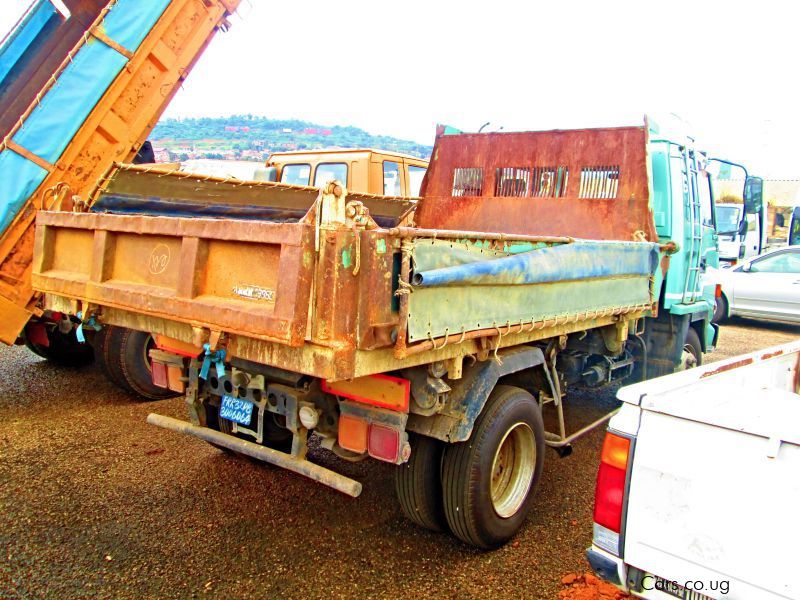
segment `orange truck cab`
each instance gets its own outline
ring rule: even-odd
[[[268,178],[274,181],[297,185],[320,187],[329,181],[337,180],[343,183],[348,190],[364,193],[391,196],[418,197],[421,184],[429,161],[408,155],[389,151],[369,149],[334,149],[272,153],[268,159],[267,167],[273,170]]]

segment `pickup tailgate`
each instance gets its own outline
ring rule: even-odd
[[[649,393],[639,395],[645,384],[631,387],[624,400],[640,403],[642,410],[631,475],[625,526],[624,555],[625,563],[682,585],[688,581],[703,581],[705,596],[720,597],[720,591],[711,589],[714,581],[730,581],[727,598],[800,598],[800,586],[794,572],[797,564],[800,523],[796,513],[800,504],[800,396],[798,392],[798,350],[716,373],[708,366],[699,380],[691,372],[684,373],[685,384],[659,390],[657,384],[669,378],[654,381]]]

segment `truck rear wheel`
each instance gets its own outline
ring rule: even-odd
[[[101,369],[112,382],[126,391],[151,401],[169,398],[180,395],[174,391],[156,386],[152,382],[152,370],[148,351],[156,346],[150,333],[118,327],[106,327],[97,341],[97,346]]]
[[[445,449],[442,476],[444,508],[447,522],[452,532],[464,542],[485,549],[496,548],[505,543],[519,531],[531,509],[535,490],[542,472],[544,456],[544,429],[539,404],[528,392],[516,387],[501,385],[495,388],[476,422],[469,441],[450,445]]]
[[[395,471],[395,490],[401,508],[406,517],[418,525],[433,531],[443,531],[448,527],[444,512],[442,493],[441,470],[442,465],[443,443],[430,437],[409,433],[409,441],[411,445],[411,455],[409,461],[397,467]]]
[[[92,363],[95,357],[91,344],[79,342],[74,329],[67,333],[62,333],[55,324],[39,323],[29,323],[26,327],[25,344],[28,349],[37,355],[60,366],[71,367],[81,367]],[[48,344],[47,346],[33,342],[28,334],[28,327],[36,327],[45,328]]]

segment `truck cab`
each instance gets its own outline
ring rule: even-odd
[[[709,157],[707,153],[699,149],[692,138],[684,134],[664,131],[654,121],[649,121],[649,142],[653,192],[653,214],[659,242],[674,244],[675,249],[656,277],[655,284],[660,291],[659,314],[643,337],[647,343],[649,371],[647,377],[672,373],[671,366],[678,361],[681,369],[702,364],[702,354],[715,348],[718,330],[709,317],[715,306],[715,287],[707,276],[719,268],[724,246],[719,247],[721,232],[715,205],[716,181],[723,170],[741,169],[744,186],[741,192],[744,201],[742,216],[764,223],[761,193],[761,179],[748,176],[745,167],[723,159]],[[675,329],[683,334],[674,335]]]
[[[725,203],[716,205],[716,216],[719,241],[719,253],[722,266],[734,266],[738,261],[756,256],[762,252],[762,237],[760,233],[760,223],[765,223],[765,219],[759,219],[759,215],[746,214],[742,204]]]
[[[394,152],[370,149],[336,149],[334,150],[321,150],[272,153],[267,161],[267,168],[274,168],[272,180],[287,184],[320,187],[333,180],[340,181],[348,189],[363,193],[388,196],[417,197],[428,165],[426,160]]]

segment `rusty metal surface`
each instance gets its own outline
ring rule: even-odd
[[[98,317],[99,322],[158,333],[198,346],[208,341],[225,348],[228,355],[334,381],[472,355],[485,359],[498,349],[636,319],[652,313],[646,297],[597,310],[588,307],[509,322],[481,326],[435,335],[410,345],[407,329],[414,240],[438,238],[449,246],[459,240],[481,248],[488,257],[556,244],[570,244],[578,234],[551,227],[538,231],[509,231],[500,224],[472,221],[441,229],[401,227],[381,229],[365,210],[366,195],[348,195],[335,181],[324,189],[302,218],[290,223],[236,220],[41,212],[39,216],[34,281],[38,289],[47,293],[48,305],[74,314],[80,307]],[[158,173],[144,168],[124,169],[127,179],[111,180],[104,193],[137,191],[136,173],[163,179],[171,197],[198,195],[198,178]],[[216,180],[204,183],[221,189],[230,202],[270,201],[267,189],[277,192],[277,205],[284,201],[281,184],[262,185]],[[627,145],[640,144],[644,161],[644,131],[633,128],[594,132]],[[630,193],[636,178],[626,176],[626,165],[633,160],[633,152],[622,164],[617,189]],[[615,204],[615,221],[608,226],[619,227],[627,217],[619,200],[605,198],[602,202]],[[298,188],[304,200],[294,208],[299,209],[308,203],[314,188]],[[526,202],[565,201],[569,198],[514,198]],[[496,198],[474,198],[492,212]],[[154,274],[149,266],[168,253],[177,264],[156,262]],[[429,187],[436,181],[437,157]],[[234,290],[253,292],[250,298]],[[648,206],[646,194],[638,205]],[[617,172],[608,166],[602,173]],[[466,198],[450,197],[454,203]]]
[[[304,476],[354,498],[359,496],[362,490],[361,483],[302,458],[298,458],[271,448],[216,431],[211,429],[162,415],[151,413],[147,418],[148,424],[191,436],[280,467]]]
[[[635,240],[641,231],[647,240],[657,241],[650,204],[647,159],[647,133],[644,127],[548,131],[542,132],[438,135],[415,221],[419,228],[502,232],[506,234],[560,236],[602,240]],[[482,182],[454,189],[457,177],[456,169],[482,169]],[[548,188],[555,195],[555,172],[560,166],[569,169],[561,197],[547,197]],[[525,188],[504,186],[500,179],[508,168],[517,169]]]
[[[68,296],[99,305],[127,309],[221,330],[233,330],[294,345],[301,344],[304,338],[313,264],[314,229],[306,224],[256,223],[241,221],[144,217],[52,212],[40,212],[33,279],[38,291]]]
[[[252,181],[186,172],[158,165],[133,165],[116,163],[102,179],[89,200],[92,211],[122,214],[138,214],[188,216],[261,220],[276,222],[296,222],[305,216],[319,196],[319,188],[275,182]],[[392,227],[404,222],[416,207],[416,199],[399,197],[347,192],[348,202],[359,202],[367,208],[371,218],[383,227]]]

